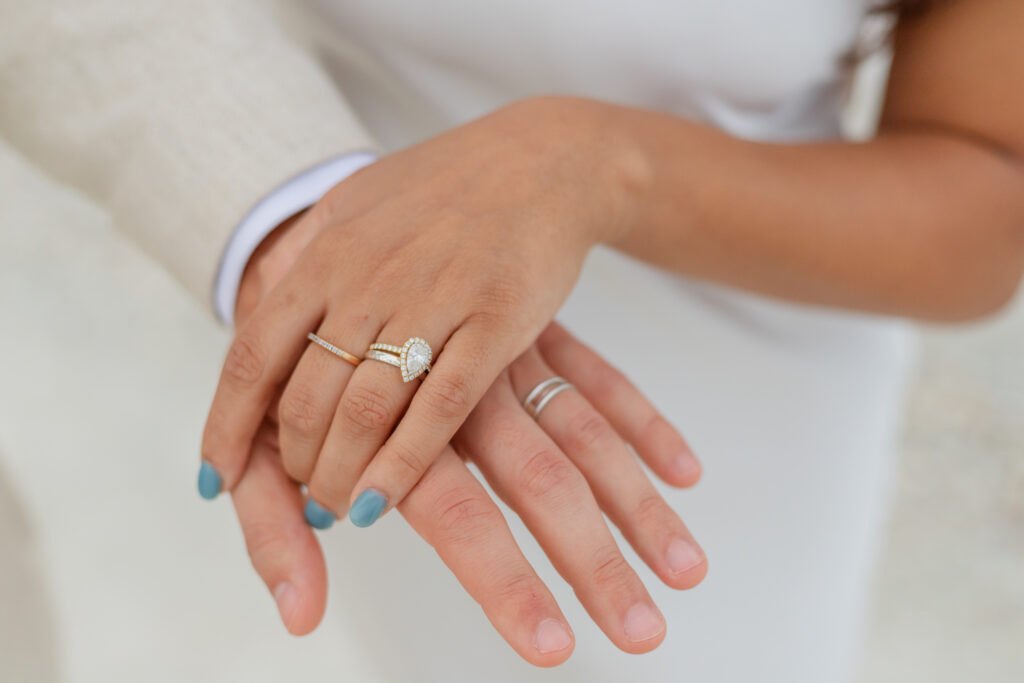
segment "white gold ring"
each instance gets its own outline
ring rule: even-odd
[[[431,347],[424,339],[417,337],[408,339],[402,347],[381,343],[371,344],[366,353],[366,358],[386,363],[399,368],[402,374],[403,382],[409,382],[426,373],[431,369],[433,354]]]
[[[529,415],[535,419],[538,419],[540,413],[547,404],[559,393],[568,389],[575,389],[573,385],[563,378],[556,376],[541,382],[532,389],[523,401],[524,408]]]

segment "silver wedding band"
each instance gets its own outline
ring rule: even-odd
[[[541,382],[532,389],[523,401],[523,407],[530,416],[536,420],[543,409],[557,394],[565,390],[575,388],[573,385],[563,378],[556,376]]]

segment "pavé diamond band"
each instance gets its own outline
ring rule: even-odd
[[[404,382],[409,382],[430,371],[433,353],[429,344],[422,338],[415,337],[406,341],[403,346],[398,346],[382,343],[371,344],[366,353],[366,358],[386,363],[400,368]]]
[[[307,337],[311,342],[315,343],[330,352],[340,357],[354,366],[359,366],[361,359],[343,350],[318,336],[314,333],[310,332]]]

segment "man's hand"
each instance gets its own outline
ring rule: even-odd
[[[559,664],[571,654],[573,635],[554,599],[520,551],[499,509],[458,455],[476,462],[491,485],[522,518],[599,626],[618,647],[633,654],[649,651],[661,643],[667,625],[634,571],[621,554],[603,518],[606,513],[645,562],[668,585],[681,590],[697,585],[708,569],[703,553],[677,515],[662,499],[619,434],[624,435],[653,470],[674,485],[691,485],[700,477],[700,467],[676,433],[626,380],[560,328],[553,325],[531,350],[500,376],[449,447],[399,506],[400,513],[434,549],[484,611],[496,629],[523,658],[539,667]],[[250,464],[232,495],[253,565],[277,600],[282,619],[291,633],[306,634],[320,622],[326,603],[326,580],[323,556],[313,531],[304,521],[301,488],[282,468],[273,419],[268,419],[258,434]],[[578,384],[580,392],[563,392],[534,422],[521,407],[522,397],[537,380],[557,373]]]

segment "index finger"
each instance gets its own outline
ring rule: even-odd
[[[257,431],[264,419],[279,384],[290,372],[307,344],[306,334],[314,328],[321,314],[318,306],[298,305],[286,294],[286,287],[277,287],[238,331],[228,351],[203,432],[201,450],[202,463],[198,482],[200,495],[208,499],[216,497],[222,489],[232,490],[241,477]]]

